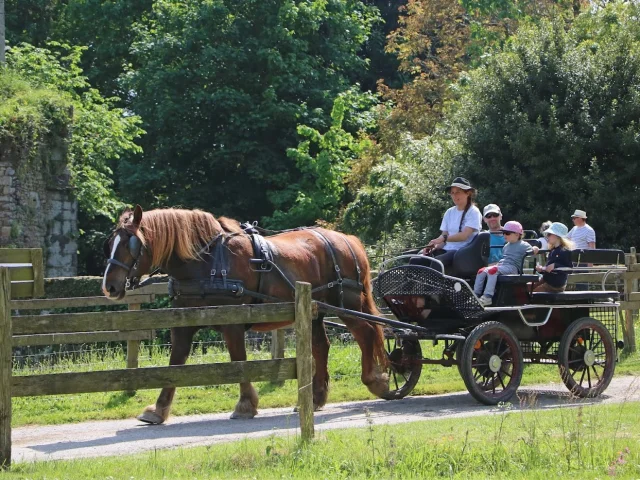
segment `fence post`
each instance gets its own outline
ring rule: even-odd
[[[314,435],[313,400],[313,390],[312,386],[313,374],[312,340],[311,335],[312,329],[311,325],[312,317],[311,284],[306,282],[296,282],[295,293],[295,320],[296,342],[296,358],[298,389],[298,408],[302,441],[306,442],[312,439]]]
[[[282,329],[272,330],[271,349],[271,353],[272,359],[279,359],[284,358],[285,342],[285,331]]]
[[[636,351],[635,331],[634,327],[633,314],[633,310],[625,310],[625,321],[623,331],[625,347],[628,353],[632,353]],[[626,302],[631,298],[630,294],[635,291],[634,288],[634,280],[630,279],[625,279],[624,286],[624,298]],[[631,247],[630,252],[629,265],[628,272],[631,272],[631,266],[637,263],[636,251],[635,247]],[[636,290],[637,288],[637,280],[636,282]]]
[[[31,250],[30,254],[33,272],[34,281],[33,286],[33,298],[39,298],[44,296],[44,273],[43,254],[42,249],[29,249]]]
[[[11,282],[8,268],[0,268],[0,470],[9,468],[11,461],[11,429],[12,407],[11,401],[12,353],[12,332],[10,302]]]

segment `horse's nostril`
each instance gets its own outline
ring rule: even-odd
[[[110,286],[109,288],[109,292],[110,294],[114,294],[116,291],[115,287],[114,286]]]

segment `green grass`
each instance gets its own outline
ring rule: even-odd
[[[123,392],[111,392],[69,395],[14,398],[12,402],[13,411],[12,422],[13,427],[32,424],[55,424],[81,422],[90,420],[134,418],[144,407],[155,402],[159,389],[149,390],[139,390],[133,397]],[[331,347],[329,369],[331,376],[329,403],[374,399],[360,380],[360,350],[353,345],[345,346],[336,343]],[[238,397],[238,385],[231,385],[178,388],[173,404],[172,415],[185,415],[207,413],[232,412]],[[14,375],[33,373],[49,373],[126,368],[124,353],[120,350],[106,352],[102,355],[97,352],[83,354],[73,362],[66,360],[54,365],[41,365],[35,370],[15,369]],[[456,368],[424,365],[419,383],[411,394],[416,395],[436,394],[466,390]],[[287,381],[281,387],[268,383],[255,383],[260,398],[260,408],[281,407],[292,407],[296,404],[297,392],[295,381]],[[561,381],[556,365],[530,365],[525,368],[522,385]],[[159,349],[143,350],[140,357],[140,366],[168,365],[168,356]],[[199,353],[190,359],[188,363],[227,362],[229,358],[220,348],[209,348],[206,354]],[[616,368],[616,375],[633,374],[640,372],[640,353],[621,359]],[[442,345],[434,347],[426,340],[423,344],[423,355],[438,358],[442,351]],[[271,358],[266,350],[250,351],[249,359]],[[640,331],[635,335],[640,341]],[[292,356],[293,352],[288,350],[287,355]]]
[[[273,435],[264,439],[177,450],[160,450],[128,457],[14,464],[9,472],[2,474],[5,479],[112,479],[299,478],[363,479],[367,478],[538,479],[571,478],[588,479],[617,478],[632,479],[640,477],[640,403],[625,403],[617,405],[599,405],[543,411],[509,411],[509,405],[503,406],[503,413],[491,416],[428,421],[390,426],[377,426],[372,418],[366,428],[322,432],[310,444],[302,445],[296,436],[281,437]]]

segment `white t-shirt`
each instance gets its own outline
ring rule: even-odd
[[[596,237],[594,229],[587,224],[581,226],[575,226],[568,232],[567,238],[574,242],[576,249],[589,249],[588,243],[592,242],[595,243]]]
[[[465,216],[463,224],[460,229],[460,222],[464,210],[458,210],[456,206],[450,207],[445,213],[440,228],[441,231],[446,231],[451,236],[458,233],[468,227],[476,230],[466,241],[460,242],[447,242],[443,250],[457,250],[470,243],[481,229],[482,219],[482,215],[479,209],[475,205],[470,207]]]

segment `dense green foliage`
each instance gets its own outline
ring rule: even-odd
[[[74,180],[81,204],[82,252],[98,250],[98,241],[109,226],[105,216],[117,214],[122,202],[140,203],[147,208],[172,205],[201,208],[242,219],[260,219],[272,229],[319,222],[354,232],[385,254],[419,244],[435,233],[448,200],[442,189],[453,174],[464,174],[480,187],[480,203],[499,202],[508,218],[517,218],[532,229],[548,217],[570,223],[569,214],[575,208],[587,209],[602,246],[631,246],[640,240],[630,227],[635,220],[627,199],[638,194],[636,157],[638,146],[638,4],[618,0],[605,7],[581,0],[308,0],[229,1],[119,0],[6,0],[8,43],[25,59],[20,69],[41,77],[40,61],[59,61],[68,74],[51,76],[47,89],[75,96],[73,131],[79,139],[74,148]],[[30,47],[15,48],[21,40],[42,49],[52,40],[73,46],[61,58]],[[84,143],[103,129],[111,132],[112,140]],[[99,272],[99,262],[85,257],[82,271]],[[611,184],[625,195],[609,195]]]
[[[268,200],[270,193],[286,188],[300,179],[300,172],[286,155],[286,151],[297,143],[296,128],[299,124],[318,129],[329,128],[331,107],[336,96],[349,88],[366,63],[357,53],[365,41],[377,16],[374,10],[357,1],[343,0],[302,2],[286,1],[191,1],[180,3],[162,0],[155,2],[153,11],[139,27],[133,50],[140,65],[125,78],[132,93],[131,108],[144,119],[147,132],[141,143],[145,153],[142,157],[121,163],[120,173],[121,191],[126,199],[155,206],[179,203],[233,216],[250,215],[254,218],[271,214],[274,208]]]
[[[456,167],[470,176],[482,190],[482,200],[499,202],[508,218],[516,218],[527,225],[534,226],[549,218],[571,225],[570,216],[575,208],[587,210],[590,224],[596,229],[600,247],[638,245],[640,236],[635,228],[637,213],[633,199],[640,198],[640,121],[640,25],[638,21],[640,6],[612,6],[597,15],[582,15],[568,31],[562,23],[549,23],[521,28],[501,53],[488,60],[487,65],[471,73],[466,79],[468,85],[451,117],[455,125],[454,134],[469,154]]]

